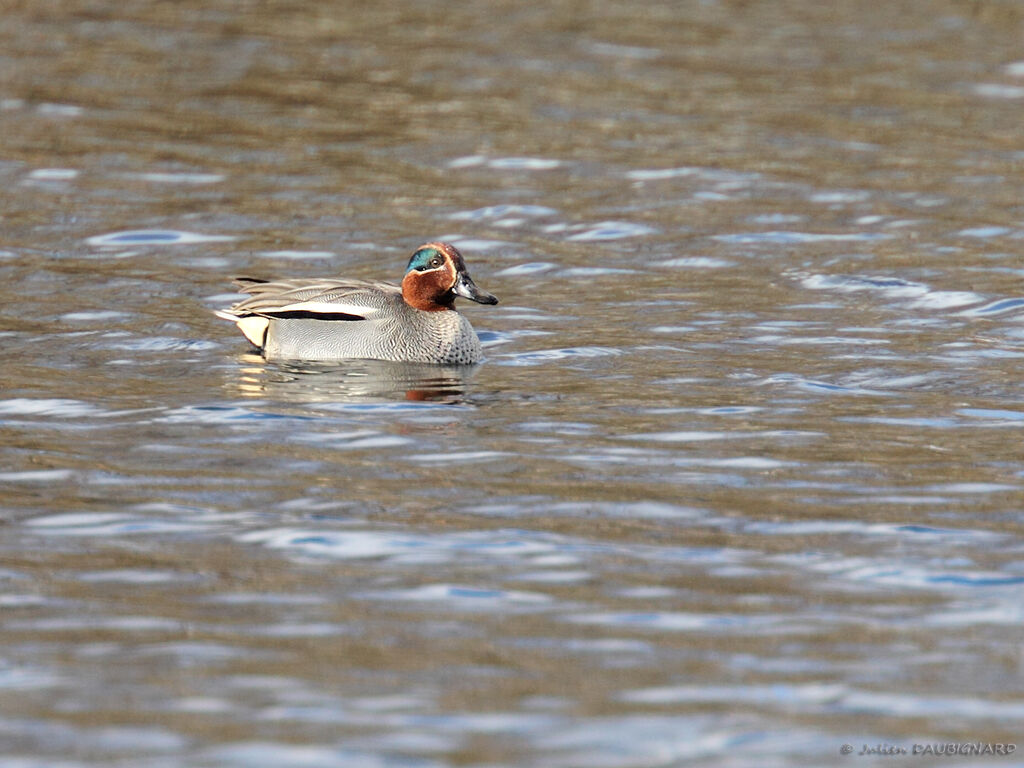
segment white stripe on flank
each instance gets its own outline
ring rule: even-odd
[[[380,310],[371,306],[331,302],[306,301],[270,308],[264,310],[270,314],[286,312],[306,312],[328,314],[347,314],[367,318],[380,314]]]

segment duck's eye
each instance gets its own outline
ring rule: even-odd
[[[443,265],[443,259],[439,256],[435,256],[435,257],[431,259],[429,263],[432,268],[437,268]]]

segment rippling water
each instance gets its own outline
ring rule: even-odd
[[[1007,3],[547,3],[394,3],[372,10],[342,4],[27,3],[5,12],[0,32],[0,549],[0,754],[4,766],[562,766],[566,767],[892,765],[898,756],[841,756],[840,747],[1016,743],[1022,736],[1024,414],[1021,248],[1024,232],[1022,9]],[[210,311],[232,301],[229,275],[398,277],[412,247],[438,237],[459,245],[477,282],[503,303],[463,308],[480,332],[488,360],[474,370],[375,363],[268,365]],[[915,765],[1023,764],[1020,757],[914,757]]]

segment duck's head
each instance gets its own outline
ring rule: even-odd
[[[454,246],[441,242],[432,242],[420,246],[411,257],[401,285],[403,298],[411,306],[422,311],[434,311],[453,310],[455,297],[460,296],[482,304],[496,305],[499,301],[495,296],[478,288],[469,275],[462,256]]]

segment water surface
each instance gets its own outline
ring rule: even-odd
[[[6,766],[417,766],[891,766],[896,756],[841,756],[841,746],[1016,742],[1020,740],[1024,430],[1021,109],[1023,11],[1004,3],[811,4],[673,3],[393,3],[377,8],[278,3],[247,7],[218,2],[26,5],[6,12],[0,32],[0,338],[0,751]],[[232,301],[231,274],[397,279],[413,247],[439,237],[459,245],[478,284],[502,298],[498,307],[464,307],[484,342],[488,361],[472,370],[370,363],[283,366],[265,363],[214,310]],[[1021,757],[914,757],[916,765],[1020,764]]]

